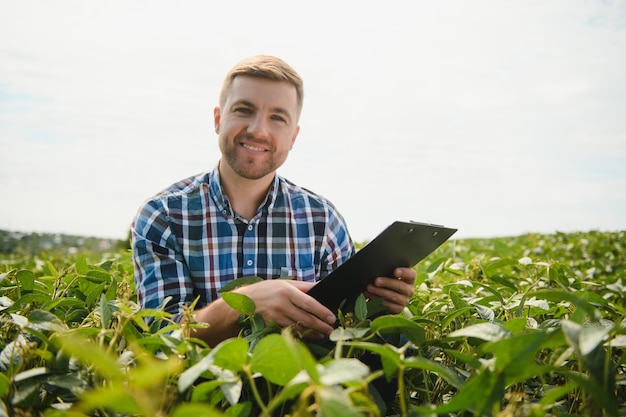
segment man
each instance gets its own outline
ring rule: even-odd
[[[226,76],[219,99],[219,106],[214,109],[214,123],[222,156],[215,170],[194,176],[173,185],[143,204],[133,223],[133,253],[137,291],[140,304],[145,308],[158,308],[170,297],[165,309],[176,314],[199,297],[195,320],[209,326],[194,333],[212,346],[239,333],[238,313],[218,297],[217,291],[229,282],[241,276],[259,276],[265,280],[234,290],[251,298],[266,321],[272,320],[282,327],[296,325],[313,338],[322,339],[332,331],[336,318],[330,310],[305,293],[355,252],[344,220],[329,201],[278,176],[275,171],[283,164],[299,133],[298,123],[303,103],[303,81],[285,61],[269,56],[255,56],[238,63]],[[416,274],[412,268],[396,268],[394,277],[379,277],[366,290],[367,297],[382,297],[390,313],[399,313],[412,297]],[[282,276],[293,280],[276,280]]]

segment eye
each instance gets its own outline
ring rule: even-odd
[[[281,122],[286,123],[286,119],[283,117],[279,115],[274,115],[270,117],[272,118],[270,119]]]
[[[237,113],[248,115],[252,113],[252,111],[250,108],[244,107],[238,107],[234,109],[234,112]]]

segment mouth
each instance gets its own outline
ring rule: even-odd
[[[253,152],[267,152],[267,149],[262,148],[260,147],[245,143],[241,143],[241,146],[244,148]]]

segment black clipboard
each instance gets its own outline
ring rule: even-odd
[[[355,300],[376,277],[384,276],[392,277],[393,270],[397,267],[412,267],[421,261],[451,237],[458,230],[438,225],[414,222],[406,222],[396,221],[325,278],[312,287],[307,293],[331,310],[336,313],[344,301],[349,304]]]

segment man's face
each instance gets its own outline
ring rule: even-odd
[[[284,163],[299,131],[297,123],[297,96],[295,86],[287,82],[266,80],[245,76],[239,76],[234,79],[223,106],[214,110],[215,131],[219,136],[219,144],[223,159],[236,174],[247,179],[259,179],[271,174]]]

